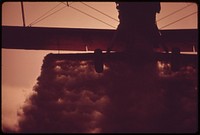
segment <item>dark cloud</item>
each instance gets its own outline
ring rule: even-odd
[[[130,64],[126,62],[111,62],[105,63],[105,69],[104,73],[96,73],[92,65],[92,61],[74,61],[62,59],[56,59],[51,55],[47,55],[44,60],[40,77],[38,77],[38,81],[34,88],[35,92],[26,102],[21,113],[19,113],[20,118],[19,123],[19,132],[28,133],[75,133],[122,132],[131,132],[135,133],[140,132],[151,132],[156,133],[165,132],[169,133],[194,132],[197,130],[197,75],[196,70],[190,67],[182,68],[180,72],[168,72],[168,76],[161,74],[154,68],[156,63],[148,63],[142,66],[137,66],[137,64]]]
[[[45,58],[42,68],[41,76],[38,78],[38,82],[34,89],[36,91],[35,95],[31,96],[27,102],[23,109],[23,113],[19,114],[21,118],[19,122],[20,128],[20,132],[57,132],[62,133],[93,132],[101,132],[100,121],[104,117],[103,110],[109,102],[109,97],[105,94],[106,87],[101,84],[106,82],[102,79],[103,74],[96,73],[94,69],[90,66],[90,62],[81,61],[56,60],[50,55]]]

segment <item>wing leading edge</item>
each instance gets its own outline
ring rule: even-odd
[[[13,49],[18,49],[41,50],[64,50],[79,51],[83,51],[88,50],[93,51],[98,48],[102,50],[106,50],[109,45],[114,34],[117,30],[94,29],[89,29],[67,28],[55,28],[33,27],[26,27],[6,26],[2,26],[2,48]],[[164,45],[168,47],[169,49],[175,47],[179,47],[183,51],[193,51],[194,45],[197,49],[198,33],[197,29],[189,29],[185,30],[161,30],[162,38]],[[118,48],[115,49],[118,50]]]

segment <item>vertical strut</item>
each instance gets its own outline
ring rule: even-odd
[[[25,20],[24,11],[23,2],[21,0],[21,6],[22,14],[23,24],[24,28],[26,25],[25,24]]]

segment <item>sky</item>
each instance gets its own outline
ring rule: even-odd
[[[24,128],[24,132],[34,130],[30,128],[24,127],[27,123],[27,117],[34,107],[32,107],[32,101],[36,101],[36,106],[38,106],[41,101],[34,93],[33,89],[37,90],[39,95],[42,94],[41,86],[36,83],[41,84],[40,80],[36,80],[40,75],[42,79],[46,75],[41,72],[47,68],[42,67],[44,58],[49,52],[56,53],[58,51],[42,51],[26,50],[2,49],[2,124],[5,130],[6,129],[17,131],[20,126]],[[117,20],[118,13],[113,2],[69,2],[69,5],[103,21],[107,23],[107,24],[101,22],[84,14],[77,11],[72,8],[65,5],[67,3],[53,2],[24,2],[25,20],[26,26],[37,27],[52,27],[75,28],[116,29],[119,22]],[[92,118],[85,116],[86,121],[91,121],[91,128],[81,126],[76,124],[73,126],[81,128],[80,132],[99,132],[104,129],[108,131],[107,127],[102,128],[97,126],[113,121],[100,121],[105,115],[110,116],[111,111],[106,111],[103,113],[102,108],[108,108],[110,99],[112,99],[114,106],[117,108],[118,101],[114,99],[118,97],[109,96],[109,93],[105,92],[107,87],[100,88],[100,89],[97,93],[92,90],[90,84],[86,84],[85,91],[79,91],[75,99],[80,98],[75,102],[79,111],[84,105],[86,108],[90,105],[93,110],[86,110],[86,114],[90,114]],[[159,29],[197,29],[197,14],[192,15],[171,25],[167,26],[167,25],[180,19],[197,11],[197,5],[194,3],[163,3],[161,5],[161,12],[157,15],[158,25]],[[21,11],[20,2],[4,2],[2,5],[2,26],[23,26]],[[82,83],[78,74],[81,73],[82,77],[89,81],[97,79],[108,78],[112,75],[102,76],[96,75],[93,71],[89,71],[90,66],[88,66],[86,61],[76,71],[73,67],[75,77],[70,82],[74,84],[77,80]],[[65,105],[73,106],[73,98],[70,96],[71,101],[67,101],[67,97],[59,98],[57,96],[57,104],[62,103],[61,108]],[[59,71],[59,68],[65,68],[58,64],[56,72],[51,74],[60,74],[60,84],[65,85],[62,80],[66,81],[66,73]],[[63,86],[65,88],[61,89],[59,93],[66,92],[70,95],[74,95],[73,89],[79,89],[73,85],[71,86]],[[53,14],[36,23],[33,22],[51,9],[55,9],[54,10],[45,15]],[[84,3],[116,19],[115,20],[105,16],[83,4]],[[63,112],[59,118],[61,119],[66,115],[67,115],[66,119],[73,114]],[[181,8],[185,8],[183,10],[167,17],[166,16]],[[28,110],[25,114],[21,113],[22,107]],[[78,117],[80,112],[74,113],[74,120]],[[43,117],[50,117],[55,112],[52,112]],[[92,102],[88,99],[96,97],[98,98]],[[26,100],[28,97],[35,98],[30,101]],[[18,119],[25,117],[19,124]],[[161,105],[158,112],[163,112]],[[71,63],[75,68],[77,63]],[[188,118],[192,123],[194,118]],[[118,127],[109,127],[114,130]],[[146,109],[144,104],[141,109]],[[82,106],[81,102],[87,102]],[[122,114],[116,114],[116,118]],[[47,95],[50,94],[46,91],[44,91]],[[139,101],[142,105],[145,102]],[[176,127],[172,127],[172,132]],[[153,113],[146,117],[149,118]],[[139,92],[137,96],[142,95]],[[37,115],[32,114],[34,118]],[[66,64],[67,60],[62,63]],[[85,66],[84,70],[80,69]],[[121,80],[113,80],[117,82]],[[69,89],[69,91],[65,91],[65,89]],[[180,108],[183,110],[188,108]],[[139,116],[139,112],[137,112],[137,116]],[[179,114],[178,113],[174,115],[174,117]],[[138,130],[142,127],[138,126]],[[155,101],[160,100],[155,98]],[[186,126],[189,123],[185,122]],[[50,85],[51,81],[47,83]],[[183,100],[190,100],[186,98]],[[186,103],[184,101],[180,104]],[[70,68],[68,65],[66,68]],[[48,72],[54,72],[52,70]],[[169,114],[163,114],[167,116]],[[60,130],[63,131],[62,127]],[[112,73],[115,75],[120,75]],[[83,95],[88,95],[89,97]],[[181,128],[181,126],[176,128]],[[163,17],[167,18],[162,19]],[[188,103],[192,103],[192,101]]]
[[[111,29],[115,29],[118,24],[118,13],[115,7],[115,3],[111,2],[69,2],[69,7],[63,2],[24,2],[25,25],[28,26],[31,24],[32,27],[52,27],[83,28],[90,28]],[[184,29],[197,28],[197,13],[192,15],[191,16],[171,25],[167,27],[163,27],[170,23],[175,21],[192,13],[197,12],[197,5],[194,3],[180,3],[182,2],[177,3],[163,2],[161,5],[161,12],[157,16],[158,23],[158,27],[164,29]],[[2,6],[2,25],[15,26],[23,26],[21,11],[20,2],[5,2]],[[107,25],[72,8],[71,7],[77,8],[78,9],[113,26],[113,27]],[[163,19],[162,18],[172,13],[177,10],[178,10],[186,6],[186,8]],[[112,19],[96,11],[90,7],[94,8],[113,18]],[[46,18],[36,23],[34,23],[37,19],[41,17],[41,16],[46,17]],[[47,12],[52,9],[53,11]],[[191,5],[187,7],[187,5]]]

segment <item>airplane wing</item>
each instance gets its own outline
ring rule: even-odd
[[[116,30],[96,29],[91,29],[69,28],[56,28],[34,27],[30,27],[2,26],[2,48],[13,49],[19,49],[42,50],[62,50],[83,51],[87,50],[93,51],[98,48],[102,50],[107,50],[107,49]],[[193,47],[197,48],[198,33],[198,29],[185,29],[183,30],[161,30],[162,38],[164,45],[170,49],[174,47],[179,47],[183,51],[193,51]]]
[[[179,48],[181,52],[193,52],[194,50],[197,51],[198,41],[198,30],[196,29],[180,29],[176,30],[161,30],[162,40],[163,44],[170,49],[168,50],[172,50],[172,48]]]
[[[115,31],[109,30],[84,29],[66,28],[53,28],[25,27],[15,27],[7,26],[9,27],[4,26],[3,28],[2,26],[2,46],[3,48],[18,49],[22,49],[43,50],[64,50],[81,51],[85,51],[87,45],[88,50],[95,50],[96,48],[100,48],[105,51]]]
[[[46,56],[46,57],[57,60],[74,60],[72,61],[79,60],[77,61],[84,60],[88,60],[92,61],[95,66],[95,70],[99,73],[102,73],[103,71],[103,64],[108,62],[121,61],[137,64],[140,60],[139,56],[133,55],[131,58],[129,53],[129,55],[125,53],[121,52],[107,53],[99,53],[95,52],[97,53],[86,53],[68,54],[53,54],[51,53]],[[190,65],[191,66],[195,68],[197,68],[198,64],[198,60],[197,55],[193,54],[186,55],[184,54],[163,53],[155,53],[154,55],[154,59],[148,59],[148,56],[145,60],[149,61],[149,60],[153,61],[157,60],[158,61],[166,62],[170,62],[172,67],[172,70],[175,71],[179,70],[180,68],[181,67]]]

